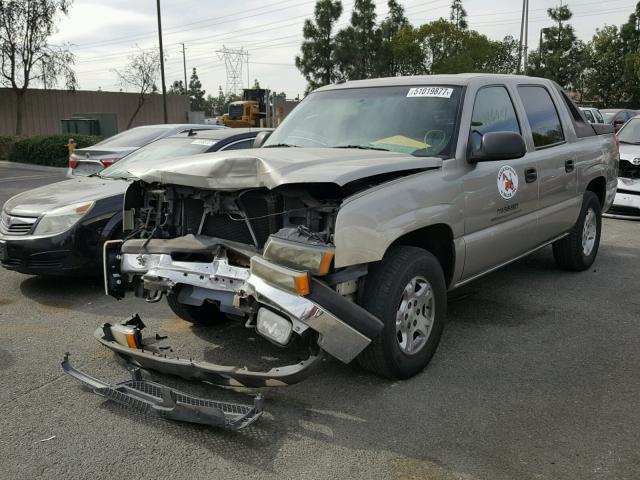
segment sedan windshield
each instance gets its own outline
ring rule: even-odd
[[[151,168],[157,165],[159,161],[169,158],[191,155],[208,152],[218,141],[210,139],[198,139],[191,137],[183,138],[167,138],[156,141],[145,146],[137,150],[118,162],[99,173],[99,176],[103,178],[130,178],[129,170],[135,165],[138,168]]]
[[[322,91],[311,94],[290,114],[268,139],[264,146],[269,147],[281,146],[346,148],[382,150],[411,154],[417,156],[450,156],[456,129],[457,112],[461,96],[461,88],[445,86],[394,86],[390,87],[354,88]]]
[[[618,133],[618,137],[619,141],[623,143],[640,144],[640,118],[634,118],[627,122],[627,123]]]

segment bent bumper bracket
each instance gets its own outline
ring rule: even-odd
[[[97,394],[106,397],[139,413],[155,415],[168,419],[214,426],[235,430],[242,429],[255,421],[262,415],[264,402],[263,396],[259,394],[255,397],[253,406],[211,400],[193,396],[152,381],[144,380],[139,369],[132,370],[132,379],[113,385],[102,382],[74,368],[69,361],[69,353],[66,353],[61,366],[66,373],[87,385]]]

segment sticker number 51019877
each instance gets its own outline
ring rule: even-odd
[[[429,87],[418,87],[410,88],[406,96],[409,97],[425,97],[446,98],[450,98],[453,92],[453,88],[437,87],[431,86]]]

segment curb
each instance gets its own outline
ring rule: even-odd
[[[4,161],[0,161],[0,168],[7,167],[15,167],[26,170],[59,172],[63,173],[67,171],[67,167],[57,167],[40,165],[23,163],[18,162]]]

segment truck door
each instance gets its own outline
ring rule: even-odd
[[[537,225],[538,184],[536,160],[528,154],[519,159],[481,162],[468,166],[463,183],[465,195],[465,234],[466,254],[463,276],[464,280],[505,263],[534,248]],[[518,116],[509,92],[503,84],[479,88],[475,98],[470,128],[468,134],[471,148],[478,144],[483,133],[500,131],[510,131],[523,134],[522,121]]]
[[[577,196],[576,144],[568,141],[570,136],[576,136],[569,124],[570,120],[565,114],[565,129],[561,121],[560,109],[567,109],[563,103],[555,104],[550,91],[542,85],[518,85],[517,90],[526,115],[530,139],[535,150],[529,153],[530,157],[536,161],[538,169],[539,199],[539,222],[537,234],[538,243],[543,243],[557,237],[570,229],[575,223],[578,217],[582,198]]]

